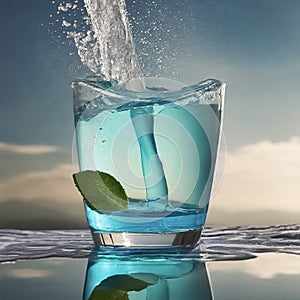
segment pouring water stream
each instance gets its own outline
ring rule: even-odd
[[[87,63],[91,70],[101,74],[106,81],[116,80],[120,83],[124,83],[127,90],[144,93],[145,87],[143,77],[137,58],[132,34],[127,15],[125,0],[84,0],[90,19],[95,41],[93,49],[93,56],[94,60]],[[168,202],[168,190],[167,183],[164,172],[163,165],[158,155],[156,143],[154,135],[154,122],[153,109],[150,107],[136,107],[131,109],[130,114],[132,122],[139,144],[142,168],[146,190],[146,196],[147,200],[161,200],[165,201],[165,208]]]

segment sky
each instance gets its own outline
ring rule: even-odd
[[[207,78],[217,78],[227,83],[223,133],[226,141],[225,160],[225,169],[218,170],[222,179],[217,185],[217,192],[212,199],[207,225],[256,225],[300,222],[300,195],[298,184],[300,177],[300,121],[299,117],[300,105],[298,91],[300,75],[300,2],[296,0],[279,1],[275,0],[203,0],[180,1],[179,7],[175,5],[177,1],[161,0],[161,4],[168,5],[168,9],[161,8],[159,17],[152,11],[148,12],[147,1],[128,0],[127,5],[133,28],[133,33],[144,74],[148,76],[161,76],[189,83],[195,83]],[[72,41],[65,38],[61,25],[62,16],[56,14],[59,1],[42,0],[18,0],[4,2],[0,11],[0,31],[1,35],[0,60],[0,104],[0,227],[23,228],[78,228],[86,226],[81,198],[72,183],[72,145],[74,128],[73,119],[71,82],[88,74],[88,69],[82,65]],[[143,44],[143,31],[154,20],[158,30],[148,37],[149,44]],[[153,44],[158,44],[161,50],[159,58],[153,50]]]

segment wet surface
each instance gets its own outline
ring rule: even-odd
[[[206,228],[202,234],[200,246],[191,252],[176,252],[172,254],[177,257],[183,257],[198,258],[206,261],[229,260],[237,260],[253,258],[262,253],[279,253],[300,255],[300,225],[281,225],[279,226],[249,227],[234,227]],[[44,258],[56,257],[69,258],[87,258],[94,246],[89,230],[46,230],[40,231],[18,230],[8,230],[4,229],[0,231],[0,262],[7,262],[20,260]],[[134,255],[139,255],[148,254],[156,257],[164,254],[157,251],[149,251],[146,253],[142,251],[129,252]],[[104,250],[103,255],[108,254]],[[126,256],[130,253],[126,251]],[[166,252],[167,255],[171,254]]]

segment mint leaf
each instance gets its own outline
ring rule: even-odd
[[[84,199],[86,203],[91,209],[96,210],[106,210],[110,211],[119,210],[123,210],[128,208],[127,196],[121,184],[112,176],[106,173],[98,171],[92,171],[88,170],[73,174],[73,179],[76,186],[80,192]]]
[[[140,291],[146,288],[152,284],[142,280],[133,277],[129,275],[114,275],[102,281],[99,285],[95,287],[91,295],[88,300],[128,300],[129,298],[127,292],[132,291]]]
[[[88,300],[129,300],[129,298],[127,292],[125,291],[105,289],[99,289],[97,286],[93,291],[91,295]]]
[[[100,283],[99,288],[100,286],[103,288],[113,289],[125,291],[140,291],[152,284],[137,278],[133,277],[129,275],[116,275],[109,277],[104,280]]]

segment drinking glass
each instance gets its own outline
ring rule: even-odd
[[[193,248],[198,244],[206,218],[211,195],[222,125],[225,84],[218,80],[209,79],[193,85],[187,85],[178,81],[156,77],[143,78],[144,91],[135,91],[130,88],[137,85],[134,80],[121,84],[115,81],[107,82],[96,76],[90,76],[73,82],[77,154],[79,166],[78,179],[79,188],[82,180],[86,185],[83,192],[85,212],[95,243],[100,246],[139,247],[176,247]]]

